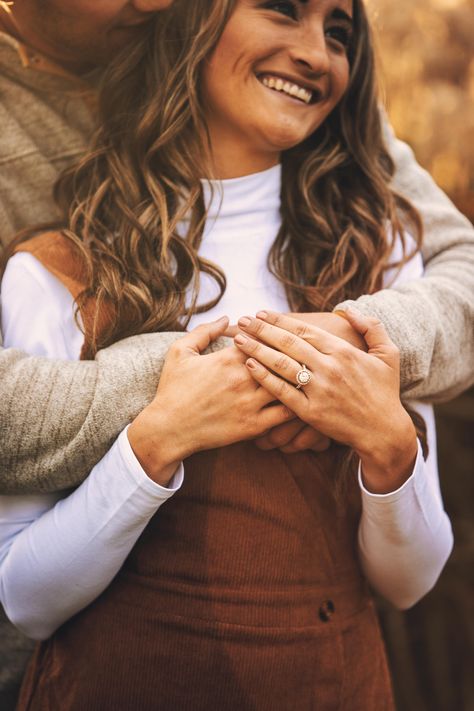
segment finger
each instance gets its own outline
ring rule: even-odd
[[[262,432],[274,428],[295,418],[295,415],[289,408],[282,404],[278,404],[264,408],[261,410],[258,416],[258,422],[259,428]]]
[[[230,324],[227,329],[223,335],[229,338],[233,338],[237,335],[239,331],[239,327],[235,324]]]
[[[290,454],[308,450],[319,452],[326,451],[330,445],[330,439],[321,433],[309,426],[304,426],[291,442],[289,442],[286,446],[281,448],[282,452]]]
[[[392,353],[397,350],[395,345],[389,336],[384,326],[380,320],[376,318],[367,316],[352,308],[348,308],[344,313],[346,318],[353,327],[356,330],[363,336],[369,348],[368,353],[372,355]]]
[[[229,323],[228,317],[224,316],[216,321],[199,325],[176,343],[176,350],[191,352],[194,354],[199,354],[209,346],[211,342],[224,334],[228,327]]]
[[[234,343],[239,349],[293,384],[297,384],[296,374],[301,370],[301,363],[274,349],[242,334],[238,334],[234,339]]]
[[[256,439],[255,443],[258,448],[265,451],[271,450],[277,448],[282,448],[294,440],[301,430],[302,430],[307,426],[300,419],[294,419],[296,420],[284,424],[274,428],[264,435]]]
[[[302,363],[308,364],[312,367],[316,369],[320,363],[320,359],[321,355],[317,349],[296,334],[272,325],[258,319],[245,317],[239,320],[239,325],[242,331],[240,335],[253,339],[253,343],[257,343],[268,347],[272,347],[281,354],[291,358],[300,368]],[[307,329],[307,325],[296,321],[299,329]],[[244,344],[235,341],[236,345],[239,347]],[[283,361],[281,366],[285,367],[285,361]]]
[[[301,320],[279,313],[267,311],[258,311],[256,320],[246,316],[239,320],[239,326],[248,333],[259,338],[269,344],[280,348],[275,339],[278,335],[282,337],[280,331],[286,332],[286,339],[291,346],[292,340],[287,334],[291,334],[324,354],[330,354],[339,349],[348,345],[347,341],[313,324],[309,324]],[[286,349],[287,354],[297,358],[295,354]]]
[[[253,381],[256,387],[255,395],[256,401],[256,406],[262,408],[267,406],[275,402],[275,397],[264,388],[262,387],[253,379]]]
[[[302,411],[306,402],[306,397],[303,393],[303,389],[298,390],[283,379],[273,374],[266,368],[253,358],[249,358],[246,363],[248,369],[254,379],[277,400],[281,402],[297,415]]]

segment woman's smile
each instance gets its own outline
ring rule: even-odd
[[[345,93],[349,79],[348,39],[352,30],[352,0],[312,0],[290,3],[272,2],[263,4],[256,0],[238,0],[215,49],[205,65],[203,73],[203,93],[207,111],[206,116],[217,177],[234,177],[264,170],[277,163],[282,152],[299,144],[317,130]],[[222,156],[227,157],[225,166]]]
[[[297,81],[277,74],[265,73],[257,76],[258,81],[265,87],[297,102],[308,105],[318,98],[319,92],[308,87]]]

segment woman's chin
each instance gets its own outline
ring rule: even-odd
[[[272,151],[278,150],[279,152],[291,149],[304,142],[316,129],[312,126],[308,131],[303,131],[300,125],[295,125],[287,122],[279,124],[276,121],[266,128],[265,141]]]

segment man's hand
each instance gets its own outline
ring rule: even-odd
[[[319,452],[324,451],[330,446],[330,439],[297,418],[296,420],[275,427],[263,436],[255,440],[257,447],[264,450],[278,449],[287,454],[291,454],[307,450]],[[367,345],[362,337],[343,316],[333,313],[291,313],[287,315],[323,329],[347,341],[359,349],[366,351]],[[233,338],[239,331],[238,326],[230,326],[226,335]]]
[[[367,351],[367,345],[362,337],[352,326],[344,316],[342,311],[335,313],[322,313],[318,312],[312,313],[288,313],[291,317],[302,321],[308,324],[313,325],[345,340],[357,348],[361,350]]]

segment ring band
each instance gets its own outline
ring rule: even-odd
[[[312,373],[307,369],[304,363],[301,368],[296,374],[296,389],[300,389],[309,383],[312,377]]]

